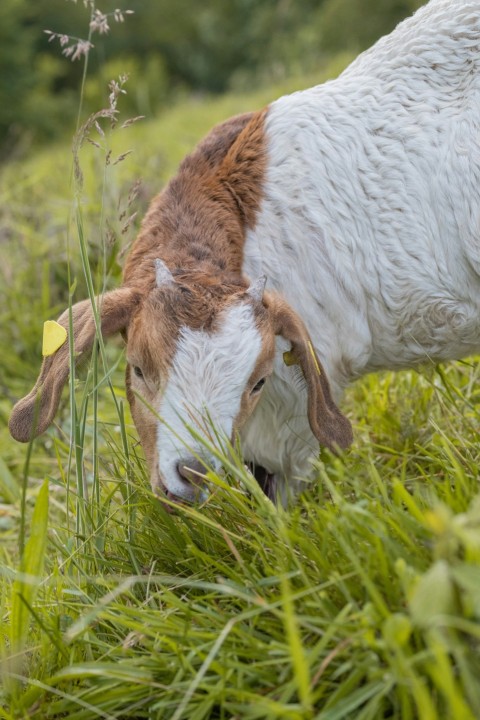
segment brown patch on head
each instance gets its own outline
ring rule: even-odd
[[[179,333],[182,327],[214,333],[217,321],[226,307],[244,294],[247,285],[244,281],[235,277],[225,278],[221,284],[216,277],[195,272],[189,273],[178,270],[174,273],[175,281],[166,287],[156,288],[149,293],[137,315],[133,319],[128,330],[128,346],[127,355],[131,363],[140,365],[145,372],[153,377],[160,374],[169,367],[174,354]]]
[[[125,284],[143,287],[146,292],[152,290],[155,284],[154,259],[160,257],[175,275],[177,271],[215,276],[220,283],[232,275],[238,281],[242,274],[243,252],[246,229],[254,226],[261,200],[266,161],[264,126],[266,110],[231,119],[215,128],[190,156],[183,161],[177,175],[159,196],[154,199],[142,224],[142,229],[125,265],[124,280]]]

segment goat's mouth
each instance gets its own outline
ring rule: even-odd
[[[170,514],[174,514],[179,507],[184,506],[192,505],[193,501],[176,495],[167,489],[163,483],[157,482],[154,488],[154,493],[164,510]]]
[[[267,471],[264,467],[257,465],[253,462],[249,462],[248,467],[250,471],[255,478],[259,486],[268,499],[269,499],[275,504],[277,499],[277,479],[275,475]]]
[[[152,485],[155,493],[159,498],[168,501],[164,504],[173,510],[173,504],[178,505],[189,505],[203,503],[207,498],[209,493],[206,484],[205,474],[208,469],[198,461],[193,458],[183,458],[168,465],[166,473],[161,473],[157,470],[155,479]]]
[[[209,495],[205,479],[206,468],[201,468],[198,462],[191,462],[184,459],[177,462],[172,469],[170,487],[168,487],[167,482],[158,472],[156,476],[156,480],[152,483],[154,492],[161,502],[164,508],[170,513],[175,512],[175,506],[198,504],[204,502]],[[252,462],[248,462],[247,467],[255,478],[260,488],[268,499],[275,503],[277,499],[278,489],[276,476],[268,471],[263,467]]]

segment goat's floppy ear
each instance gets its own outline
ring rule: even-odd
[[[351,424],[334,403],[332,399],[329,384],[323,368],[318,358],[305,326],[301,319],[283,299],[267,292],[264,297],[264,303],[270,311],[274,326],[275,335],[280,335],[291,343],[291,350],[285,354],[284,359],[287,365],[298,364],[301,368],[306,381],[308,393],[308,416],[311,429],[321,445],[326,446],[334,452],[349,446],[353,439]]]
[[[69,375],[70,357],[68,338],[54,353],[44,358],[39,376],[33,390],[15,405],[10,416],[9,427],[12,437],[21,442],[27,442],[45,431],[52,421],[58,407],[63,387]],[[124,329],[128,324],[133,310],[138,304],[140,297],[137,292],[129,288],[121,288],[105,294],[96,299],[102,335],[106,337]],[[86,300],[73,305],[72,312],[75,357],[79,360],[92,349],[96,334],[96,329],[91,301]],[[57,322],[68,332],[69,326],[69,310],[65,310]]]

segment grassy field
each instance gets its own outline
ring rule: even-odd
[[[87,297],[89,280],[98,292],[119,283],[122,262],[150,197],[157,192],[183,156],[212,125],[232,114],[260,107],[271,98],[294,88],[293,84],[250,96],[185,102],[165,112],[160,121],[93,131],[79,154],[84,183],[73,180],[71,148],[62,142],[3,170],[0,179],[0,331],[2,351],[0,374],[0,718],[54,718],[211,719],[366,720],[473,720],[480,717],[480,522],[478,415],[478,365],[474,362],[366,378],[350,389],[343,405],[355,427],[355,446],[341,458],[319,457],[317,478],[290,511],[278,510],[264,497],[240,463],[228,462],[226,478],[212,477],[213,492],[205,505],[167,513],[150,491],[141,454],[124,399],[122,343],[112,342],[69,384],[54,427],[28,447],[11,441],[5,424],[13,401],[29,390],[38,372],[43,320],[56,317],[70,301]]]

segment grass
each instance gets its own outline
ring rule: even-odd
[[[14,443],[0,425],[0,718],[114,718],[188,720],[216,719],[423,720],[475,720],[480,706],[480,521],[477,366],[474,362],[402,373],[370,376],[353,386],[344,404],[355,425],[355,446],[340,459],[325,454],[318,460],[317,479],[289,512],[272,507],[240,464],[230,464],[228,478],[212,477],[213,492],[203,507],[184,507],[170,515],[150,491],[144,464],[124,399],[121,344],[112,342],[72,384],[52,428],[27,448]],[[43,320],[56,316],[69,302],[119,282],[123,250],[133,239],[148,198],[157,191],[184,154],[212,124],[234,113],[261,106],[270,96],[259,94],[183,103],[155,121],[94,137],[101,146],[82,149],[83,189],[72,206],[70,159],[63,143],[4,170],[0,178],[1,245],[2,249],[0,324],[2,347],[0,416],[6,421],[13,399],[29,390],[37,372]],[[136,152],[116,166],[112,160],[124,153],[126,144]],[[132,180],[141,168],[143,182],[132,190]]]

